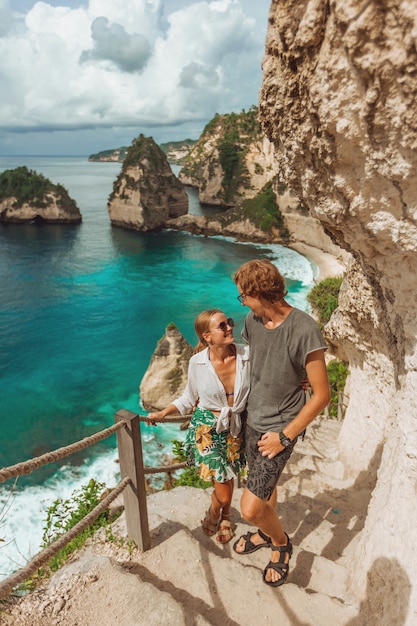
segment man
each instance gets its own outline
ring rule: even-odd
[[[242,536],[233,546],[238,554],[247,554],[268,546],[272,551],[270,560],[263,573],[263,581],[270,586],[281,586],[287,579],[292,548],[291,540],[284,531],[276,510],[277,498],[277,482],[294,448],[298,436],[304,432],[308,424],[326,407],[330,400],[330,392],[324,355],[326,345],[317,324],[309,315],[287,303],[284,298],[287,293],[284,279],[276,267],[269,260],[252,260],[241,266],[233,277],[239,291],[238,301],[251,309],[246,318],[242,336],[250,344],[251,384],[247,408],[246,442],[249,470],[247,485],[241,499],[242,516],[249,522],[257,526],[258,530]],[[307,376],[312,392],[308,400],[299,382]]]

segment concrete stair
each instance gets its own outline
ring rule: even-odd
[[[114,524],[112,540],[104,530],[78,558],[58,572],[43,595],[44,603],[49,594],[51,606],[64,602],[62,609],[48,615],[47,605],[43,607],[44,625],[121,626],[255,626],[262,624],[285,626],[361,626],[359,610],[347,596],[347,556],[362,527],[370,494],[366,489],[358,490],[344,479],[335,454],[340,423],[329,419],[321,419],[309,428],[304,442],[299,442],[280,483],[278,509],[285,528],[292,540],[294,548],[288,580],[281,588],[270,588],[262,582],[262,572],[269,560],[269,550],[261,549],[250,555],[237,555],[232,548],[233,541],[223,546],[202,532],[200,521],[210,504],[210,491],[184,487],[153,494],[148,497],[148,511],[153,548],[144,553],[134,549],[131,553],[119,538],[126,536],[124,515]],[[240,515],[239,504],[242,488],[235,490],[233,504],[237,538],[250,528]],[[82,610],[83,622],[77,621]]]

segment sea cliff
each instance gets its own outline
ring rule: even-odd
[[[188,198],[183,186],[171,170],[166,155],[157,145],[151,137],[147,138],[141,134],[132,144],[123,163],[122,169],[115,183],[108,202],[108,212],[112,224],[126,228],[142,231],[152,230],[162,227],[168,218],[173,218],[182,215],[188,211]]]
[[[56,185],[42,175],[23,166],[10,170],[6,170],[0,174],[0,222],[31,223],[80,223],[82,219],[80,211],[74,200],[69,195],[66,189],[60,184]]]
[[[355,478],[358,484],[373,484],[373,494],[359,539],[348,547],[350,563],[350,592],[363,602],[368,584],[372,585],[376,620],[382,619],[381,606],[395,623],[414,624],[417,616],[416,502],[417,458],[416,402],[417,392],[417,294],[413,280],[417,259],[417,186],[415,172],[417,166],[416,49],[414,44],[417,16],[413,3],[393,1],[332,3],[305,2],[296,9],[293,1],[272,2],[263,68],[263,81],[260,97],[260,118],[265,133],[275,145],[278,165],[286,182],[333,241],[353,257],[340,291],[339,307],[325,331],[334,351],[351,364],[350,401],[337,446],[346,474]],[[407,617],[400,611],[405,602]]]

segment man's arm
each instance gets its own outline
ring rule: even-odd
[[[306,360],[306,370],[308,379],[312,389],[312,393],[310,398],[295,418],[285,427],[283,432],[288,438],[292,440],[305,430],[305,429],[314,419],[328,404],[330,400],[330,391],[324,355],[324,350],[320,349],[309,354]],[[279,433],[271,432],[266,432],[258,444],[259,449],[263,456],[267,456],[272,458],[284,449],[280,441]]]

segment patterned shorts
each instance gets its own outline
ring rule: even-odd
[[[241,434],[237,437],[233,437],[228,430],[217,434],[215,427],[217,418],[211,411],[204,410],[197,408],[192,416],[185,440],[185,451],[189,459],[189,465],[195,465],[201,479],[209,482],[213,481],[224,482],[236,478],[241,469],[245,464],[245,456],[243,438]]]
[[[293,451],[297,438],[292,442],[293,443],[271,459],[265,457],[260,453],[257,445],[263,433],[258,432],[248,425],[246,425],[246,449],[249,469],[249,473],[246,486],[248,490],[258,497],[263,500],[269,500],[285,466]]]

